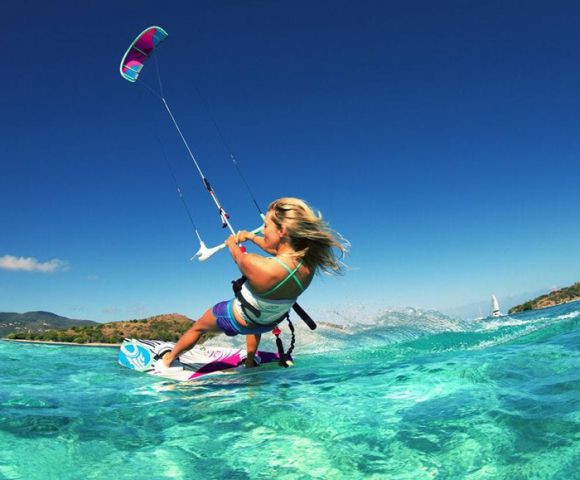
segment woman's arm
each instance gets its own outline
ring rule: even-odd
[[[250,238],[250,240],[263,250],[268,253],[274,255],[276,254],[276,249],[269,249],[265,247],[265,238],[254,234],[252,238]]]
[[[230,235],[224,242],[228,249],[234,261],[238,266],[242,270],[241,264],[245,254],[240,248],[237,243],[239,243],[234,235]]]
[[[225,242],[235,263],[236,263],[242,274],[247,277],[251,285],[260,289],[268,289],[273,281],[275,281],[275,275],[273,275],[272,268],[276,266],[266,258],[257,254],[244,253],[239,247],[237,243],[236,237],[232,235]]]

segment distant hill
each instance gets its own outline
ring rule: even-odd
[[[471,303],[458,306],[446,307],[442,305],[436,309],[451,316],[467,320],[471,320],[477,318],[486,316],[491,314],[490,295],[486,295],[481,301]],[[530,298],[534,298],[544,294],[548,290],[544,289],[509,295],[501,294],[497,295],[500,304],[500,308],[502,312],[510,308],[528,301]]]
[[[512,314],[524,311],[544,308],[574,301],[580,300],[580,281],[571,286],[564,288],[542,295],[522,304],[515,306],[509,310],[508,314]]]
[[[12,339],[67,342],[76,343],[103,343],[116,344],[121,343],[124,338],[156,339],[168,341],[177,341],[181,335],[195,323],[187,317],[179,314],[173,313],[141,319],[103,323],[89,322],[89,325],[70,326],[64,329],[25,333],[21,332],[9,334],[7,338]]]
[[[86,320],[69,319],[50,312],[40,311],[22,313],[0,312],[0,337],[5,337],[12,333],[26,333],[45,332],[49,330],[69,328],[75,326],[83,326],[96,325],[97,322]]]

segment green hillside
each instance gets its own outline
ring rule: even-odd
[[[538,297],[523,304],[511,308],[508,313],[511,314],[553,306],[573,301],[580,300],[580,282],[578,282],[569,287],[563,288]]]
[[[187,317],[179,314],[166,314],[143,319],[102,323],[91,322],[91,325],[79,325],[57,330],[57,329],[35,332],[15,332],[6,336],[10,339],[67,342],[84,344],[85,343],[102,343],[119,344],[125,338],[155,339],[169,341],[175,341],[195,323]]]
[[[96,325],[98,323],[93,321],[72,319],[60,316],[50,312],[40,311],[22,313],[0,312],[0,338],[5,337],[11,334],[37,333],[44,332],[55,329],[65,329],[75,326],[79,327],[84,326]]]

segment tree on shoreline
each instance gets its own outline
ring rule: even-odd
[[[61,330],[53,329],[41,332],[18,332],[7,335],[7,339],[73,343],[79,344],[96,343],[104,343],[117,344],[122,342],[124,338],[131,338],[154,339],[166,341],[175,341],[192,326],[193,321],[185,316],[177,314],[168,314],[148,318],[86,326],[76,326]]]

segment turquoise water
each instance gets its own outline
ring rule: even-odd
[[[426,479],[431,478],[580,479],[580,302],[571,304],[492,321],[459,322],[432,311],[386,312],[371,324],[347,326],[341,330],[322,325],[315,333],[299,325],[295,368],[216,377],[190,384],[173,384],[117,366],[115,349],[0,343],[0,479],[170,478],[295,479]]]

